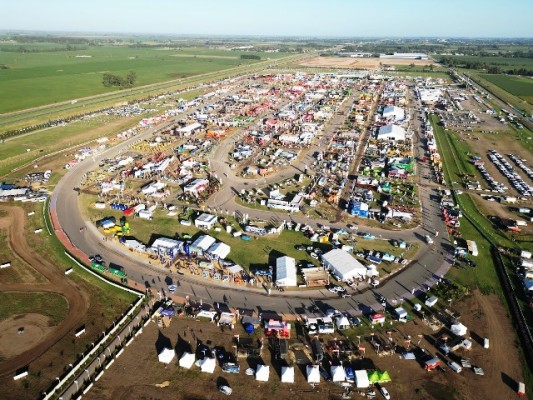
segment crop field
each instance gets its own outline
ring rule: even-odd
[[[91,47],[87,49],[75,51],[60,51],[24,52],[1,51],[4,46],[0,46],[0,64],[4,66],[0,71],[0,113],[9,112],[67,100],[115,91],[116,87],[104,87],[102,83],[103,73],[109,73],[124,77],[130,71],[135,71],[137,78],[134,86],[139,86],[181,78],[226,69],[259,61],[239,58],[243,55],[258,55],[263,59],[284,57],[285,53],[263,53],[241,52],[205,49],[196,49],[134,48],[122,46]]]
[[[519,68],[533,69],[533,59],[529,58],[509,57],[491,56],[487,57],[477,56],[446,56],[446,58],[450,58],[455,60],[460,64],[472,63],[476,63],[476,62],[488,64],[501,67],[503,69],[521,69]]]
[[[482,74],[481,77],[503,89],[511,94],[519,97],[527,101],[528,103],[533,104],[533,79],[529,78],[515,76],[503,75]]]

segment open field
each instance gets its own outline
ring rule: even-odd
[[[123,131],[134,125],[142,117],[135,117],[121,118],[113,116],[99,116],[94,118],[77,121],[70,123],[65,126],[59,126],[28,134],[10,139],[0,144],[0,150],[2,154],[2,158],[0,161],[0,176],[4,175],[25,164],[41,156],[86,142],[93,140],[100,137]],[[70,159],[64,158],[65,165]]]
[[[0,90],[3,94],[0,100],[0,113],[4,113],[77,98],[115,91],[118,88],[107,88],[102,85],[102,75],[108,73],[124,76],[130,71],[134,71],[138,77],[135,86],[139,86],[222,70],[241,65],[251,64],[260,60],[241,59],[240,55],[257,54],[263,59],[284,57],[285,53],[255,53],[202,49],[170,50],[166,51],[150,48],[132,48],[125,46],[106,46],[102,47],[90,47],[84,50],[70,51],[24,53],[0,51],[0,63],[7,67],[0,75]]]
[[[49,317],[54,325],[58,324],[67,316],[68,306],[66,299],[62,296],[54,293],[34,292],[29,293],[19,292],[4,292],[0,294],[0,320],[5,319],[11,316],[29,313],[35,313],[44,315]]]
[[[533,78],[529,78],[517,76],[506,75],[500,74],[501,75],[484,74],[479,75],[486,80],[498,86],[513,95],[521,98],[525,100],[531,104],[533,104]]]
[[[381,67],[381,65],[408,65],[412,64],[419,65],[434,65],[435,63],[430,60],[416,60],[394,59],[368,58],[358,58],[336,57],[315,57],[298,64],[305,67],[343,68],[360,69],[376,69]]]

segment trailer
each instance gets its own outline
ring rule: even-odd
[[[109,269],[109,273],[110,273],[118,277],[123,278],[127,276],[126,272],[125,272],[123,267],[119,266],[115,266],[111,267],[110,265]]]
[[[106,268],[103,264],[92,261],[90,265],[90,268],[99,272],[104,273],[108,270]]]

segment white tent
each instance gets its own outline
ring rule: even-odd
[[[283,366],[281,370],[281,382],[284,383],[294,383],[294,367],[291,367]]]
[[[185,352],[182,356],[179,361],[179,366],[184,368],[189,369],[191,368],[195,361],[195,355],[187,352]]]
[[[451,330],[455,335],[462,336],[466,335],[467,331],[467,327],[461,323],[459,322],[457,322],[451,325]]]
[[[376,138],[379,140],[405,140],[406,136],[406,131],[401,127],[397,125],[386,125],[381,127],[380,128]]]
[[[295,258],[284,256],[276,259],[276,286],[297,286],[297,274]]]
[[[204,251],[207,251],[216,241],[216,239],[208,235],[202,235],[192,243],[191,247],[194,248],[198,248]]]
[[[199,365],[202,372],[213,374],[216,366],[216,360],[215,358],[205,357],[204,359],[200,361]]]
[[[344,368],[341,366],[334,366],[336,365],[332,366],[331,367],[332,382],[343,382],[346,380],[346,376]]]
[[[347,317],[343,315],[342,315],[335,318],[335,322],[337,327],[337,329],[341,330],[350,328],[350,323]]]
[[[231,250],[230,246],[224,243],[220,242],[215,243],[209,247],[208,252],[212,254],[215,258],[224,259],[227,257]]]
[[[169,364],[174,358],[175,357],[175,353],[173,349],[164,348],[158,356],[159,362],[166,363],[164,364]]]
[[[307,365],[306,369],[307,377],[307,382],[310,383],[320,383],[320,376],[319,365]]]
[[[256,369],[256,380],[258,381],[267,382],[269,379],[269,371],[270,373],[269,366],[259,364]]]
[[[401,121],[405,119],[405,113],[404,109],[399,107],[393,106],[386,106],[383,110],[383,118],[392,118],[396,121]]]
[[[351,280],[357,277],[366,277],[366,267],[364,266],[350,254],[340,249],[334,249],[322,255],[322,260],[325,268],[329,269],[343,281]]]
[[[379,273],[376,266],[377,265],[371,264],[367,266],[367,270],[366,274],[368,278],[369,277],[379,276]]]
[[[367,388],[371,385],[370,384],[367,372],[366,370],[356,370],[355,372],[354,370],[355,377],[355,381],[357,388]]]

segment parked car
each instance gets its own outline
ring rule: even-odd
[[[232,388],[226,385],[223,385],[219,387],[219,391],[224,394],[229,396],[230,395],[232,394]]]
[[[230,362],[222,364],[222,368],[223,372],[229,373],[233,373],[237,374],[240,373],[240,365],[235,363],[228,363]]]
[[[388,391],[385,387],[381,386],[380,389],[381,394],[382,394],[385,399],[390,400],[391,398],[391,397]]]

